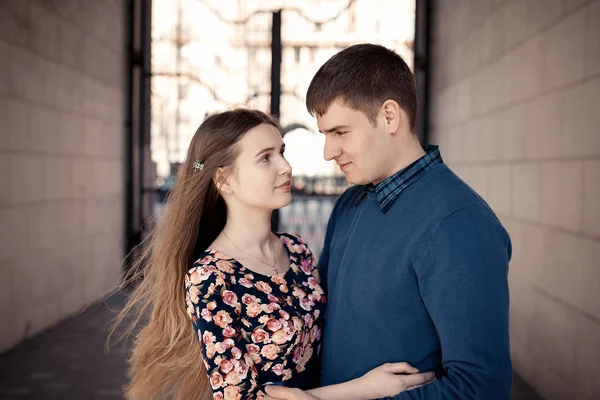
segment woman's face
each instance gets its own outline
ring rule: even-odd
[[[286,206],[291,202],[291,178],[292,168],[284,157],[285,144],[282,139],[280,131],[275,127],[269,124],[262,124],[249,130],[240,140],[237,144],[239,152],[228,178],[228,192],[225,196],[229,206],[236,204],[255,209],[270,211]]]

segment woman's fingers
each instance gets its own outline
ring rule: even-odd
[[[384,371],[396,374],[403,374],[401,373],[413,374],[418,372],[420,371],[416,368],[405,362],[399,362],[395,363],[388,363],[384,364]]]
[[[435,374],[432,372],[428,372],[426,373],[421,373],[409,375],[402,376],[398,377],[403,383],[404,389],[413,388],[425,384],[429,382],[435,378]]]
[[[434,381],[436,379],[434,376],[434,378],[427,382],[426,383],[414,386],[413,386],[406,388],[406,391],[414,390],[415,389],[421,387]]]

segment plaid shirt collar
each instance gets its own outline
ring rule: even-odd
[[[364,186],[355,203],[356,207],[369,192],[376,192],[380,207],[383,212],[387,212],[400,193],[411,185],[416,182],[430,170],[438,164],[443,162],[438,146],[428,145],[424,147],[426,154],[422,157],[383,181],[376,185],[370,184]]]

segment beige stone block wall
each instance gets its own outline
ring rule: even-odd
[[[509,276],[511,292],[511,345],[515,370],[547,399],[600,399],[600,373],[598,369],[600,348],[600,0],[480,0],[434,1],[430,141],[439,144],[446,162],[490,203],[511,234],[514,250]]]
[[[125,110],[126,94],[125,82],[126,52],[125,2],[117,0],[72,1],[29,0],[0,1],[0,326],[0,351],[6,350],[23,339],[48,328],[77,311],[117,283],[123,251]]]

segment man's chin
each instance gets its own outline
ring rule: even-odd
[[[348,174],[345,174],[345,178],[348,184],[351,185],[365,185],[369,183],[365,179],[361,179],[361,177],[358,177],[354,174],[350,174],[352,173]]]

